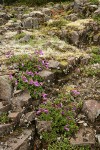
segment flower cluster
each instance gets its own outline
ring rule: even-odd
[[[49,110],[47,109],[39,108],[39,109],[36,114],[39,115],[42,113],[44,113],[48,114],[49,112]]]
[[[19,63],[19,71],[14,80],[15,80],[15,85],[16,85],[18,89],[23,89],[21,90],[28,89],[32,97],[33,98],[37,99],[38,98],[43,98],[45,101],[47,98],[47,94],[45,94],[43,87],[44,84],[43,79],[39,74],[40,71],[44,69],[48,68],[48,61],[45,59],[39,56],[43,55],[43,51],[41,50],[37,51],[35,51],[35,55],[34,57],[30,56],[30,55],[21,60],[17,58],[16,60],[19,60],[18,65]],[[9,77],[12,81],[13,77],[12,75],[11,75]],[[8,53],[9,55],[11,54],[9,53]],[[13,61],[15,58],[14,56],[14,58]]]
[[[80,95],[80,92],[76,90],[71,90],[71,94],[76,97]]]

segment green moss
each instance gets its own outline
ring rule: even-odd
[[[90,0],[90,2],[94,4],[98,4],[99,2],[99,0]]]
[[[17,40],[21,39],[22,38],[26,35],[23,31],[22,33],[16,35],[15,38]]]
[[[99,23],[100,23],[100,14],[96,15],[92,18]]]
[[[92,58],[90,63],[94,64],[95,63],[100,63],[100,48],[99,47],[95,47],[93,48],[92,49]]]
[[[61,137],[61,139],[56,142],[51,144],[48,146],[48,150],[90,150],[90,147],[88,146],[72,146],[69,142],[69,140],[65,137]]]
[[[0,117],[0,123],[4,123],[2,124],[7,123],[9,122],[9,119],[7,113],[3,113]]]
[[[62,19],[64,20],[55,20],[47,25],[50,27],[54,27],[61,28],[62,26],[66,26],[67,23],[69,23],[69,21]]]

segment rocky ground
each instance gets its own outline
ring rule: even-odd
[[[45,79],[45,88],[48,95],[48,100],[51,101],[57,98],[58,94],[65,93],[71,93],[74,89],[74,95],[74,103],[81,105],[76,112],[75,121],[79,128],[75,134],[68,137],[70,142],[71,146],[83,146],[84,149],[85,150],[84,145],[88,145],[90,150],[99,150],[100,146],[100,2],[96,3],[93,3],[88,0],[74,0],[74,2],[68,3],[56,4],[50,3],[46,5],[41,7],[13,6],[5,6],[0,5],[0,150],[41,150],[45,149],[52,150],[69,150],[69,148],[55,148],[48,149],[47,143],[41,140],[41,136],[39,137],[41,131],[45,131],[48,132],[48,128],[51,128],[50,123],[46,120],[38,120],[37,111],[37,107],[39,107],[41,100],[33,100],[30,95],[28,91],[17,90],[10,82],[9,75],[15,75],[19,72],[18,68],[17,63],[12,63],[8,64],[7,62],[11,57],[15,56],[19,57],[25,54],[32,56],[36,50],[43,50],[43,55],[42,57],[47,59],[49,65],[48,69],[40,71],[40,76]],[[79,148],[72,148],[72,150],[83,150]]]

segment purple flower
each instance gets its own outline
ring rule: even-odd
[[[38,75],[40,73],[36,72],[35,71],[35,75]]]
[[[36,113],[37,115],[41,114],[41,110],[38,110]]]
[[[11,58],[13,54],[11,53],[13,52],[9,51],[5,54],[7,58]]]
[[[64,114],[63,110],[61,114],[64,115]]]
[[[24,65],[24,63],[22,63],[22,68]]]
[[[36,53],[34,54],[39,55],[43,55],[43,51],[42,50],[38,50],[34,52]]]
[[[45,62],[45,66],[48,70],[49,64],[48,62]]]
[[[43,82],[40,82],[41,87],[43,84]]]
[[[10,73],[9,77],[11,81],[13,78],[13,77]]]
[[[40,70],[41,70],[43,69],[39,66],[36,67]]]
[[[47,98],[47,94],[45,93],[43,93],[42,96],[45,101]]]
[[[44,109],[43,112],[47,114],[49,111],[46,109]]]
[[[43,55],[43,51],[41,49],[39,52],[40,55]]]
[[[24,82],[26,82],[27,84],[28,81],[26,77],[24,76],[22,76],[23,83]]]
[[[33,72],[31,71],[26,71],[26,74],[29,75],[34,76]]]
[[[16,79],[15,83],[16,87],[18,85],[18,81]]]
[[[67,131],[69,131],[69,128],[65,126],[64,129]]]
[[[33,79],[30,79],[29,82],[30,85],[33,85],[34,83]]]
[[[81,93],[76,90],[72,90],[71,93],[75,96],[81,95],[79,94]]]
[[[40,86],[39,82],[37,81],[33,81],[34,86],[38,87],[39,86]]]
[[[42,61],[42,65],[45,65],[45,61],[43,59]]]

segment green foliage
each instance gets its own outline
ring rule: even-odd
[[[94,4],[98,4],[99,2],[99,0],[90,0],[90,2]]]
[[[92,50],[92,57],[91,62],[92,64],[96,63],[100,63],[100,48],[98,47],[94,47]]]
[[[2,124],[7,123],[9,122],[9,117],[8,119],[7,113],[2,113],[4,114],[0,115],[0,123],[4,123]]]
[[[49,150],[90,150],[89,146],[74,146],[70,145],[69,140],[65,137],[61,137],[61,139],[52,144],[49,144],[48,149]]]
[[[98,66],[99,66],[100,62],[100,48],[98,47],[93,47],[91,53],[91,59],[89,65],[84,68],[83,73],[85,76],[100,76],[100,70]],[[97,66],[94,65],[98,64],[97,65]]]
[[[69,21],[63,20],[58,20],[54,21],[49,24],[48,23],[49,27],[54,27],[61,28],[61,27],[66,25],[68,22]]]
[[[58,137],[61,136],[70,136],[76,132],[78,128],[75,121],[75,110],[77,106],[74,105],[72,96],[69,94],[66,95],[62,94],[63,95],[58,95],[60,96],[56,99],[52,101],[47,101],[47,103],[45,104],[41,104],[39,110],[37,112],[39,120],[47,121],[51,121],[52,123],[51,122],[52,130],[49,132],[42,132],[41,135],[43,139],[44,140],[49,143],[52,144],[50,143],[56,142]]]
[[[26,35],[23,31],[22,33],[18,34],[15,35],[15,39],[18,40],[22,38]]]
[[[96,22],[100,23],[100,14],[96,15],[93,17],[95,21],[98,21]]]

